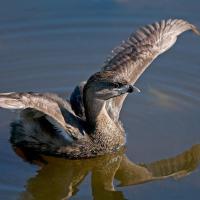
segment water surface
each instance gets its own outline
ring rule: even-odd
[[[136,84],[141,90],[141,94],[130,95],[124,106],[121,117],[127,133],[127,144],[126,157],[123,153],[95,160],[81,161],[71,161],[55,158],[34,158],[31,163],[24,160],[24,153],[14,152],[9,142],[10,122],[15,119],[16,114],[2,109],[0,115],[0,199],[62,199],[70,196],[74,199],[162,199],[199,199],[200,193],[199,153],[200,135],[200,87],[200,38],[190,33],[186,33],[179,38],[175,46],[163,55],[159,57],[143,75]],[[0,13],[0,92],[23,91],[55,92],[68,97],[76,84],[86,79],[93,73],[99,70],[109,52],[138,27],[165,18],[184,18],[200,27],[200,3],[194,0],[188,1],[184,0],[180,1],[165,0],[161,2],[157,0],[152,1],[108,0],[90,0],[86,1],[76,0],[66,1],[62,0],[58,1],[47,0],[37,1],[13,1],[9,0],[1,2]],[[114,174],[104,173],[112,170]],[[112,180],[116,191],[111,186]],[[125,182],[120,186],[120,182]]]

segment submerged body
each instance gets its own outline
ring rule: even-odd
[[[170,48],[175,42],[178,35],[187,30],[191,30],[195,33],[200,34],[195,26],[183,20],[170,20],[155,23],[144,27],[131,36],[117,48],[113,51],[113,55],[106,61],[101,71],[94,74],[86,81],[77,86],[71,96],[70,101],[67,101],[54,94],[44,93],[45,94],[31,93],[0,93],[0,107],[11,109],[21,109],[20,118],[16,121],[12,123],[11,142],[17,146],[29,148],[42,153],[61,156],[65,156],[69,158],[86,158],[101,155],[115,151],[125,145],[126,139],[125,132],[119,118],[120,113],[122,106],[127,94],[139,90],[133,86],[140,76],[156,57]]]

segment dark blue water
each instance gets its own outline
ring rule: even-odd
[[[9,125],[16,115],[6,110],[0,110],[0,199],[62,199],[70,196],[74,199],[131,199],[199,199],[200,193],[199,152],[200,136],[200,55],[200,38],[190,33],[186,33],[180,37],[175,46],[163,55],[159,57],[143,75],[136,84],[141,90],[141,94],[133,95],[127,99],[121,117],[127,133],[127,156],[135,164],[143,163],[148,164],[156,161],[174,157],[180,153],[184,157],[174,163],[174,171],[180,166],[179,174],[175,178],[170,178],[139,184],[138,180],[128,186],[117,187],[119,180],[115,179],[114,184],[116,192],[109,192],[114,189],[104,188],[104,193],[95,191],[102,187],[96,181],[102,175],[95,174],[93,161],[84,161],[89,163],[78,177],[73,174],[78,174],[83,163],[51,158],[47,158],[49,164],[40,166],[23,161],[13,150],[9,142],[10,130]],[[75,85],[81,81],[86,79],[93,73],[99,70],[110,51],[122,41],[127,38],[129,34],[140,26],[163,19],[172,18],[183,18],[200,27],[200,3],[195,0],[188,1],[184,0],[178,1],[166,0],[160,1],[100,0],[91,0],[83,1],[79,0],[57,1],[50,0],[32,1],[18,0],[14,1],[9,0],[1,2],[0,11],[0,92],[23,91],[55,92],[68,97]],[[122,174],[123,179],[129,171],[127,168]],[[76,191],[71,185],[77,181],[77,187]],[[187,149],[190,153],[185,157],[184,153]],[[195,145],[195,150],[190,148]],[[136,176],[141,173],[137,172]]]

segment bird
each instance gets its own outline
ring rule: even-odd
[[[22,92],[18,92],[0,93],[0,107],[13,110],[19,110],[19,116],[17,120],[11,123],[11,134],[10,141],[15,146],[33,150],[42,154],[65,157],[71,159],[89,158],[111,153],[115,152],[126,145],[126,136],[125,131],[119,117],[124,101],[129,93],[139,92],[140,90],[134,85],[138,79],[155,58],[169,49],[174,45],[179,35],[186,31],[190,30],[200,36],[200,32],[196,26],[182,19],[168,19],[141,27],[140,29],[130,35],[128,39],[124,41],[116,48],[112,52],[99,71],[90,76],[88,80],[84,81],[77,85],[71,95],[70,100],[65,100],[56,94],[50,93]]]

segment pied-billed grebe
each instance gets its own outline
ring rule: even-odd
[[[101,71],[94,74],[85,82],[76,87],[70,99],[70,102],[63,99],[54,94],[22,93],[0,93],[0,107],[11,109],[20,109],[20,119],[12,124],[11,142],[15,145],[33,149],[36,151],[47,154],[65,156],[69,158],[87,158],[112,152],[125,145],[125,133],[119,118],[119,114],[124,101],[128,93],[139,90],[133,86],[144,71],[156,57],[170,48],[175,43],[177,36],[185,31],[190,30],[197,34],[200,34],[196,27],[186,21],[177,19],[164,21],[166,20],[145,26],[132,35],[124,42],[119,47],[114,50],[112,55],[105,63]]]

